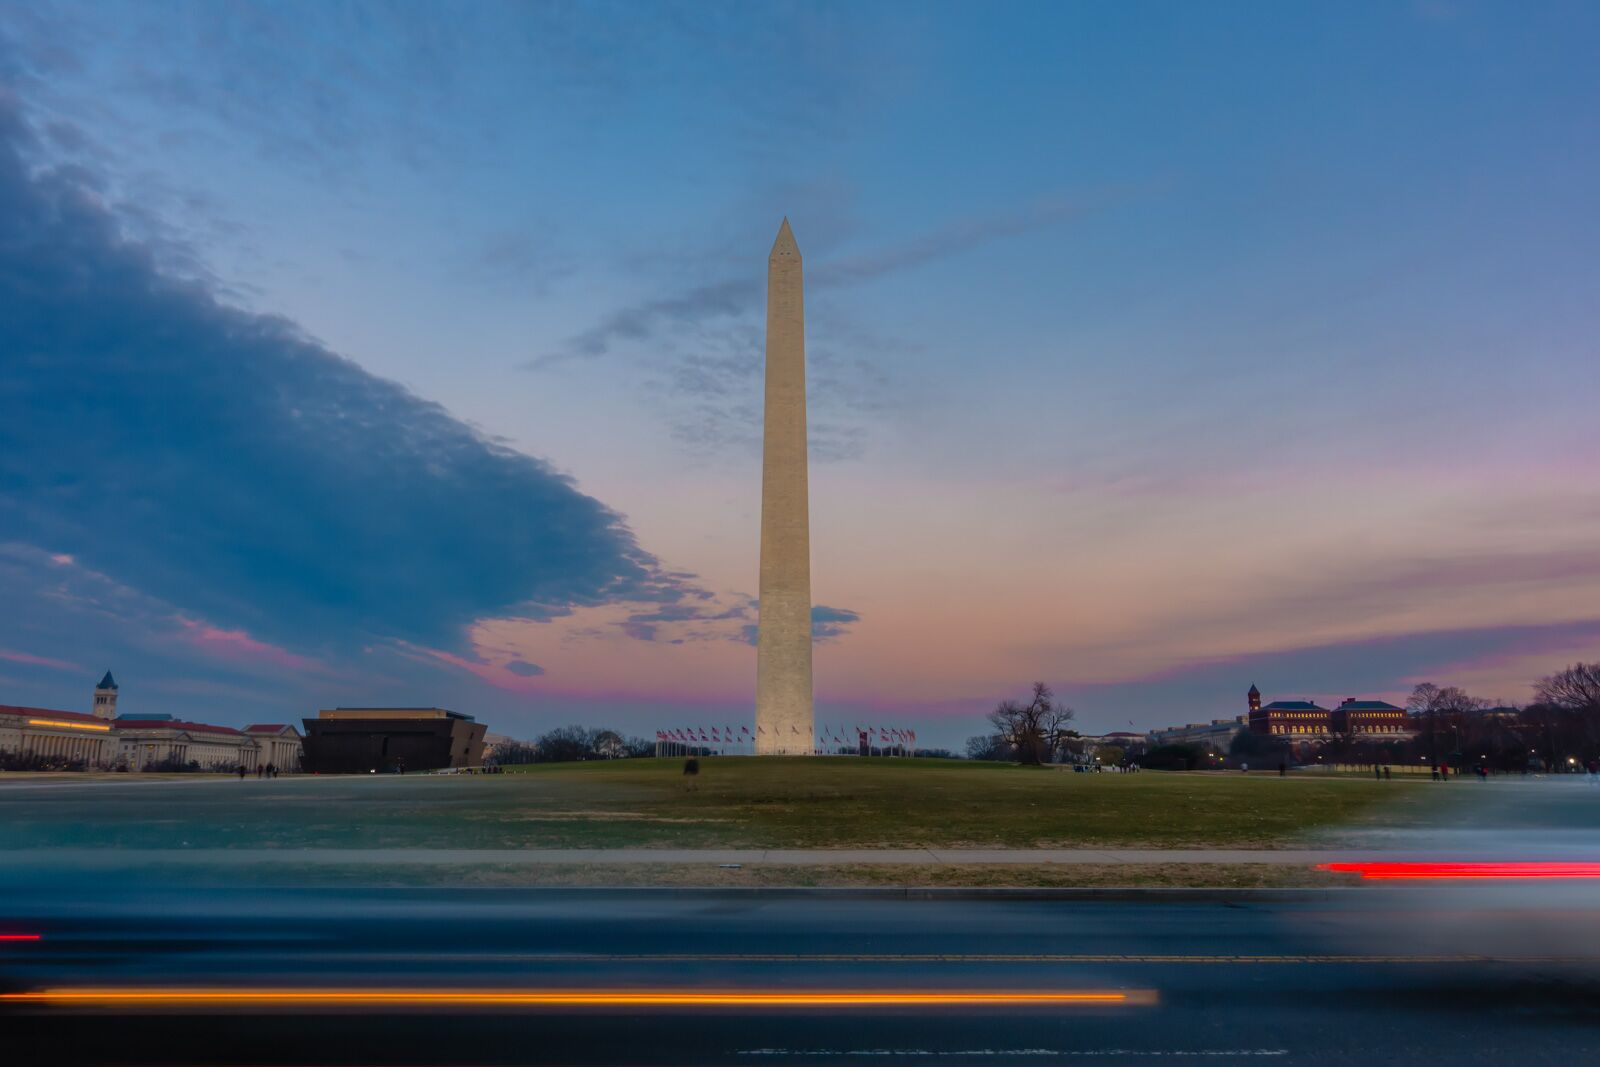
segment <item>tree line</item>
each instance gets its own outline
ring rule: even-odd
[[[1579,663],[1539,679],[1534,686],[1534,701],[1522,707],[1500,706],[1455,687],[1423,683],[1415,687],[1406,705],[1417,733],[1407,744],[1406,754],[1415,758],[1444,759],[1471,766],[1482,764],[1500,770],[1519,770],[1532,765],[1554,769],[1587,767],[1600,760],[1600,663]]]
[[[1534,682],[1532,702],[1522,706],[1505,705],[1471,694],[1462,687],[1425,682],[1415,686],[1406,704],[1412,736],[1349,735],[1333,737],[1317,751],[1326,763],[1445,763],[1460,768],[1483,766],[1495,771],[1576,770],[1600,763],[1600,663],[1577,663]],[[1229,751],[1236,758],[1268,756],[1287,751],[1278,738],[1240,734]]]
[[[1526,769],[1571,770],[1600,766],[1600,663],[1578,663],[1539,679],[1533,686],[1534,701],[1520,707],[1500,705],[1453,685],[1417,684],[1407,701],[1409,737],[1374,735],[1336,735],[1321,744],[1316,753],[1327,763],[1440,763],[1515,772]],[[1056,698],[1048,686],[1037,681],[1027,702],[1002,701],[987,715],[990,730],[967,740],[966,758],[1035,764],[1066,761],[1083,754],[1085,742],[1070,726],[1076,712]],[[1134,741],[1122,747],[1096,749],[1101,762],[1135,761],[1146,768],[1186,770],[1220,762],[1200,744],[1147,745]],[[1233,736],[1227,754],[1232,763],[1249,762],[1265,767],[1291,759],[1289,740],[1273,735],[1256,734],[1244,728]]]
[[[550,730],[531,741],[506,741],[495,745],[492,750],[494,762],[503,765],[570,762],[649,757],[655,754],[655,742],[638,737],[626,737],[611,729],[570,725]]]
[[[1444,763],[1460,769],[1480,767],[1503,772],[1578,770],[1600,765],[1600,663],[1578,663],[1539,679],[1534,685],[1534,700],[1523,706],[1504,705],[1469,693],[1463,687],[1426,682],[1416,685],[1406,703],[1411,736],[1339,735],[1322,745],[1317,754],[1326,762],[1375,764],[1388,763]],[[1271,754],[1264,751],[1276,738],[1242,734],[1235,739],[1230,752],[1236,758]]]

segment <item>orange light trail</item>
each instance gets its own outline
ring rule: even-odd
[[[515,989],[269,988],[242,989],[103,987],[99,988],[62,988],[0,994],[0,1003],[181,1006],[200,1005],[524,1006],[631,1007],[873,1007],[896,1006],[1058,1006],[1096,1004],[1154,1004],[1154,991],[871,991],[618,990],[596,989]]]
[[[1432,863],[1381,862],[1377,863],[1330,863],[1317,865],[1319,870],[1360,874],[1363,880],[1450,879],[1584,879],[1600,878],[1600,862],[1488,862]]]
[[[44,719],[28,719],[28,725],[106,732],[112,728],[108,725],[93,724]]]

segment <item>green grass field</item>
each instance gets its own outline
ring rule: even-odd
[[[686,789],[678,760],[532,766],[520,772],[532,779],[570,785],[598,815],[628,826],[630,842],[775,847],[1062,847],[1120,845],[1273,845],[1303,839],[1308,833],[1380,819],[1406,797],[1393,783],[1284,779],[1264,774],[1074,774],[1052,769],[946,760],[721,758],[701,760],[702,772],[692,791]]]
[[[1372,824],[1409,824],[1426,809],[1434,791],[1419,783],[1228,774],[1087,775],[1007,765],[934,760],[705,758],[694,789],[686,788],[680,759],[530,766],[502,775],[143,781],[122,776],[73,783],[61,779],[0,791],[9,817],[0,824],[0,849],[63,846],[145,848],[326,848],[885,847],[1270,846],[1300,843],[1319,833]]]

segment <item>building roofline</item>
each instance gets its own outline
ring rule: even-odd
[[[27,706],[0,705],[0,715],[35,716],[48,716],[54,718],[82,721],[105,722],[109,724],[108,720],[89,714],[46,708]]]
[[[210,732],[242,736],[244,732],[236,728],[181,720],[159,719],[118,719],[118,723],[124,724],[117,729],[150,730],[167,729],[188,732]]]

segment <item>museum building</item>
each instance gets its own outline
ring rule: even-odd
[[[1248,708],[1247,719],[1251,733],[1278,736],[1292,741],[1309,740],[1327,740],[1336,735],[1356,737],[1402,737],[1411,735],[1413,731],[1405,709],[1380,700],[1358,700],[1350,697],[1331,710],[1307,700],[1276,701],[1262,705],[1260,691],[1252,684],[1247,695]]]
[[[486,726],[469,715],[440,708],[335,708],[320,711],[318,717],[304,719],[304,767],[308,772],[324,774],[381,773],[480,767],[484,757]]]

